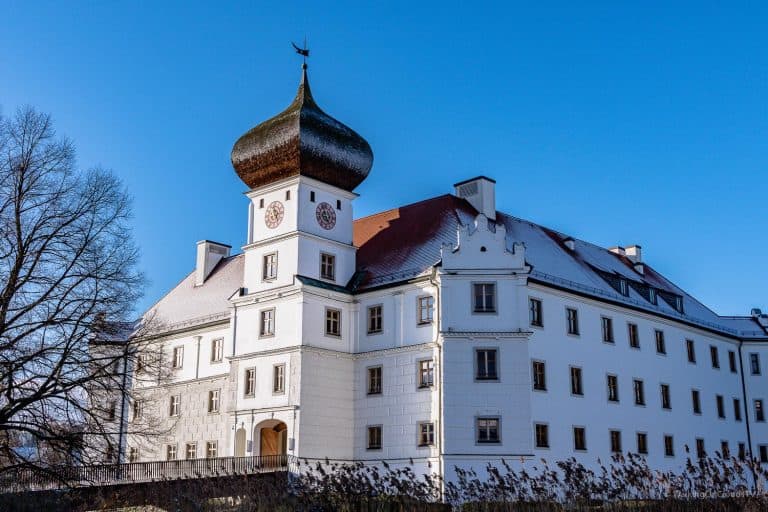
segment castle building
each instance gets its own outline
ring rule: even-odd
[[[608,460],[613,452],[635,452],[646,456],[651,467],[679,469],[688,457],[717,452],[768,459],[768,427],[764,408],[768,395],[768,316],[757,310],[744,317],[719,316],[653,269],[637,245],[606,249],[496,210],[495,180],[481,176],[455,184],[452,193],[354,220],[355,188],[367,177],[373,162],[372,150],[362,137],[321,110],[312,96],[305,66],[296,97],[286,110],[243,134],[232,150],[232,166],[248,188],[247,240],[240,254],[231,255],[231,246],[206,240],[197,243],[196,268],[154,305],[149,312],[163,323],[158,340],[173,368],[170,381],[142,385],[173,431],[149,447],[127,444],[125,461],[287,454],[310,459],[407,462],[447,475],[454,466],[484,467],[489,461],[575,458],[588,464]]]

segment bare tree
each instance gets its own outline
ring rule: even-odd
[[[73,143],[56,135],[49,116],[28,108],[19,110],[13,118],[0,118],[0,477],[23,467],[53,473],[53,463],[89,463],[115,459],[124,450],[133,370],[141,352],[143,371],[157,378],[157,371],[147,371],[160,360],[144,351],[137,335],[148,326],[131,322],[135,304],[143,289],[144,278],[137,268],[138,253],[129,228],[130,200],[122,183],[110,172],[101,169],[77,170]],[[151,425],[134,422],[138,429],[150,433]]]

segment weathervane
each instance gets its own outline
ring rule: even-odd
[[[291,43],[297,54],[304,56],[303,57],[303,68],[307,67],[306,61],[309,56],[309,49],[307,46],[306,36],[304,42],[303,48],[299,47],[295,43],[291,42]]]

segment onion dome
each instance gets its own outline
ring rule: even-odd
[[[353,190],[367,177],[373,162],[372,150],[366,140],[351,129],[322,111],[315,102],[311,94],[305,63],[302,78],[295,98],[288,108],[276,116],[256,126],[239,138],[232,149],[231,160],[236,173],[248,187],[255,188],[293,176],[303,175],[349,191]]]

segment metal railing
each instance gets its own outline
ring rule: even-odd
[[[264,456],[228,457],[205,459],[198,459],[78,466],[64,466],[47,468],[46,472],[27,468],[21,468],[14,472],[7,472],[0,480],[0,493],[9,493],[57,489],[67,487],[97,486],[127,484],[159,481],[217,477],[280,472],[295,472],[297,468],[295,457],[287,455]]]

